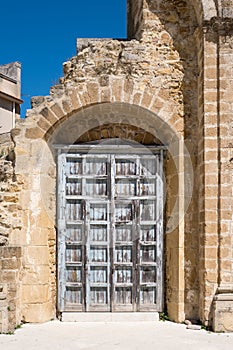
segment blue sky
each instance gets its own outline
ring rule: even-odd
[[[44,95],[48,95],[50,87],[57,83],[62,74],[62,63],[76,54],[76,38],[126,38],[126,0],[72,0],[63,2],[50,0],[50,1],[41,0],[37,2],[32,2],[28,0],[1,1],[1,10],[0,31],[1,35],[0,56],[0,64],[4,64],[16,61],[22,62],[22,99],[25,101],[21,108],[21,116],[24,117],[26,109],[30,109],[30,98],[33,96]]]

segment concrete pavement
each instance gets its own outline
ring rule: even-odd
[[[233,350],[233,334],[228,334],[224,333],[220,334],[211,333],[204,330],[187,330],[185,325],[159,321],[155,322],[111,322],[107,323],[101,322],[84,322],[80,323],[52,321],[44,324],[25,324],[21,328],[16,330],[14,335],[0,335],[0,350],[85,350],[157,350],[161,349],[168,350],[172,349],[187,350]]]

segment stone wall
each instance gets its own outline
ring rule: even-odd
[[[9,244],[9,237],[10,233],[14,231],[21,230],[22,226],[21,215],[21,207],[19,203],[19,194],[22,187],[22,176],[16,177],[14,169],[15,163],[14,143],[13,142],[10,133],[0,135],[0,142],[1,146],[0,153],[0,246],[3,246]]]
[[[21,248],[14,247],[10,246],[10,237],[17,232],[21,232],[22,226],[22,220],[21,207],[19,204],[19,194],[22,188],[21,176],[17,177],[14,170],[15,162],[14,144],[9,133],[0,135],[0,142],[1,146],[0,153],[0,257],[1,255],[0,264],[0,333],[12,332],[16,326],[21,323],[20,291],[21,275],[21,265],[22,263]]]
[[[0,264],[0,333],[4,333],[13,332],[16,326],[21,324],[21,302],[20,298],[21,296],[20,292],[21,280],[22,253],[21,248],[20,247],[0,247],[0,257],[1,255]]]

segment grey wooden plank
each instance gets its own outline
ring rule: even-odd
[[[65,266],[65,200],[64,196],[65,188],[64,180],[65,178],[64,174],[65,168],[65,163],[66,159],[64,154],[59,154],[58,159],[58,173],[57,196],[57,217],[58,233],[59,231],[58,238],[58,305],[59,311],[63,311],[65,308],[65,295],[66,291],[65,282],[65,271],[66,273]]]

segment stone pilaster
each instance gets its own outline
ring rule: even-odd
[[[212,62],[213,66],[208,69],[206,79],[203,81],[213,90],[205,92],[208,99],[212,96],[213,100],[211,104],[205,103],[205,108],[210,108],[210,113],[207,114],[209,122],[205,122],[204,128],[211,128],[211,148],[205,147],[205,154],[211,162],[213,168],[216,163],[216,168],[212,175],[211,188],[210,185],[210,180],[207,168],[205,169],[206,189],[212,197],[210,202],[212,207],[209,213],[207,205],[208,196],[205,196],[205,230],[209,229],[207,216],[213,218],[210,223],[213,231],[208,240],[207,231],[205,234],[205,266],[211,256],[215,259],[212,262],[212,270],[206,268],[206,274],[204,278],[205,291],[209,292],[208,285],[214,288],[210,294],[214,293],[213,301],[209,313],[209,318],[214,330],[219,332],[228,331],[233,331],[232,313],[233,311],[233,262],[232,215],[233,203],[232,196],[233,186],[232,188],[233,169],[232,165],[233,153],[232,139],[233,135],[232,129],[233,119],[232,105],[233,101],[232,97],[233,75],[231,64],[233,57],[232,41],[233,29],[233,20],[230,17],[226,18],[214,18],[207,24],[208,47],[212,46],[215,38],[217,51],[206,59],[207,63]]]

